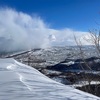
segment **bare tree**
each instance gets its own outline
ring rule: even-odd
[[[92,44],[92,45],[95,49],[96,51],[94,52],[96,52],[98,57],[100,58],[100,30],[95,30],[97,29],[90,31],[89,30],[88,38],[85,38],[84,36],[84,40],[91,44]],[[78,48],[79,48],[79,52],[82,59],[84,63],[91,73],[93,72],[93,71],[90,66],[85,60],[85,54],[83,50],[82,49],[82,45],[83,47],[81,40],[77,40],[77,39],[74,35],[74,38]],[[93,94],[97,95],[98,93],[97,94],[98,90],[98,86],[96,83],[94,91],[91,91],[91,81],[95,80],[92,78],[91,80],[89,76],[85,75],[86,76],[82,76],[87,80],[88,80],[88,87],[89,88],[85,87],[86,91],[91,92],[89,93],[95,92]],[[84,72],[84,70],[83,66],[81,66],[83,70]],[[85,84],[83,83],[83,85],[87,85]],[[98,80],[99,81],[100,83],[100,80]]]

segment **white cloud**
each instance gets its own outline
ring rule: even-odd
[[[13,50],[30,49],[40,47],[47,47],[51,45],[74,45],[75,43],[74,37],[73,34],[79,39],[82,35],[86,35],[88,33],[86,32],[74,31],[71,29],[65,28],[67,29],[59,30],[52,29],[46,26],[49,26],[45,24],[43,20],[39,17],[32,17],[31,15],[25,14],[26,13],[16,11],[12,9],[7,9],[1,8],[0,11],[0,51],[8,50],[9,51]],[[50,36],[52,36],[52,39],[50,39]]]
[[[71,29],[66,28],[66,29],[63,29],[63,30],[54,30],[54,29],[50,29],[49,31],[50,31],[50,33],[52,33],[55,36],[56,40],[55,41],[53,41],[53,45],[60,45],[61,46],[67,45],[68,46],[68,45],[71,45],[71,46],[76,45],[75,37],[76,37],[77,41],[79,41],[79,39],[83,45],[88,45],[87,41],[85,39],[82,38],[88,34],[90,34],[88,32],[75,31]],[[74,36],[76,36],[74,37]]]
[[[2,40],[0,44],[1,44],[0,47],[1,50],[11,50],[24,49],[28,49],[38,47],[44,47],[48,45],[49,44],[48,35],[46,32],[47,29],[46,26],[42,20],[38,17],[33,17],[27,14],[10,9],[1,9],[0,12],[0,36]]]

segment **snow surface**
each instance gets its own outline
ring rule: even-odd
[[[95,96],[81,91],[73,88],[73,87],[63,85],[63,84],[56,82],[55,81],[50,79],[35,69],[31,67],[20,63],[13,59],[0,59],[0,100],[100,100],[100,98]]]

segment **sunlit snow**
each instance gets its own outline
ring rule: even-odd
[[[54,81],[45,76],[35,69],[31,67],[20,63],[13,59],[0,59],[0,100],[100,100],[100,98],[84,92],[78,90],[66,85],[66,86],[60,83]]]

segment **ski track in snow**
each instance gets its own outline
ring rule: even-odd
[[[63,84],[56,82],[55,81],[50,79],[35,69],[31,67],[20,63],[13,59],[0,59],[0,100],[100,100],[100,98],[95,96],[88,93],[83,92],[79,90],[75,89],[72,87],[63,85]]]

